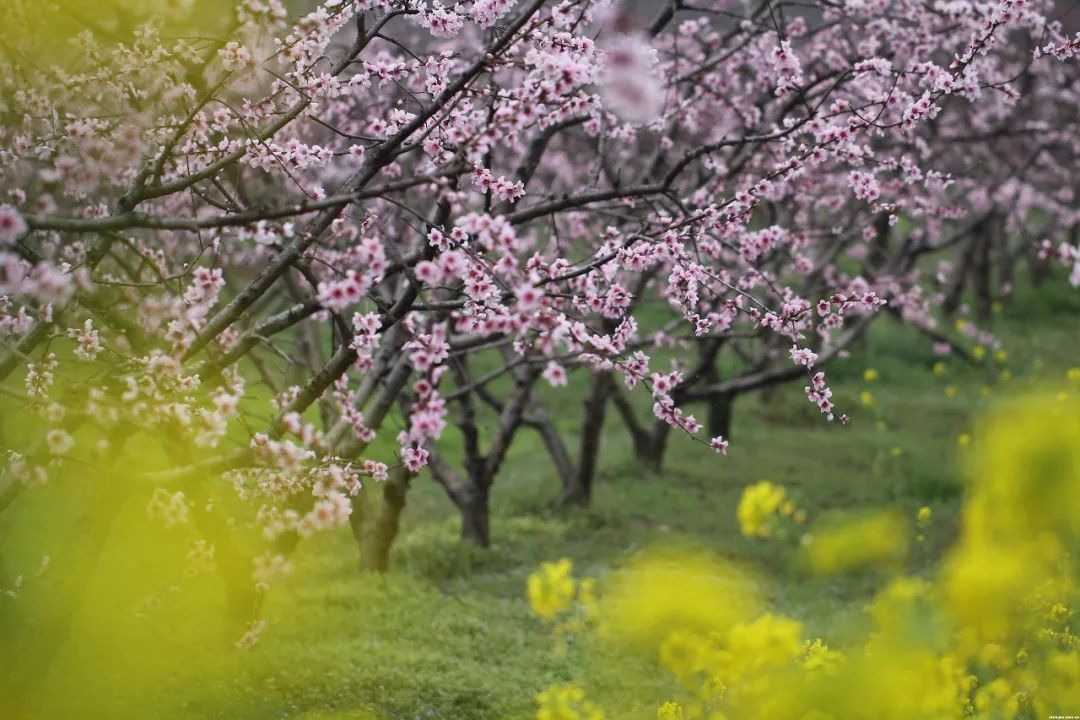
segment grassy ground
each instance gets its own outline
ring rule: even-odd
[[[1059,380],[1080,349],[1075,295],[1045,293],[1008,307],[994,325],[1009,354],[1008,361],[977,369],[949,360],[944,375],[934,375],[930,342],[908,330],[885,324],[876,328],[857,358],[837,363],[832,374],[843,406],[856,409],[847,428],[822,423],[793,386],[765,398],[746,397],[737,406],[732,452],[720,460],[698,446],[675,439],[664,478],[648,477],[635,466],[628,440],[613,417],[605,440],[601,478],[592,508],[586,512],[554,513],[549,508],[558,486],[538,443],[531,440],[518,444],[494,492],[493,550],[474,552],[455,544],[456,520],[439,488],[423,477],[415,485],[388,577],[361,577],[353,571],[356,553],[346,534],[320,539],[303,550],[297,569],[269,606],[270,623],[263,642],[248,654],[244,672],[186,707],[189,714],[239,718],[529,718],[535,693],[550,683],[589,675],[602,694],[618,695],[620,668],[581,668],[579,656],[556,657],[548,631],[530,617],[523,596],[524,579],[541,561],[570,556],[583,573],[602,574],[635,551],[662,542],[689,542],[750,563],[766,578],[773,602],[839,645],[862,622],[860,608],[881,579],[871,572],[825,581],[802,576],[781,547],[740,537],[733,513],[743,485],[765,478],[785,484],[816,514],[839,508],[896,504],[912,514],[920,505],[931,505],[936,519],[925,542],[912,553],[910,570],[924,573],[954,532],[963,482],[958,441],[980,409],[1010,392],[1009,386]],[[861,378],[866,367],[877,369],[881,379],[871,385]],[[858,397],[864,389],[873,393],[873,406],[862,408]],[[577,402],[560,415],[572,425]],[[999,372],[1007,366],[1016,378],[1002,382]]]
[[[271,593],[265,610],[268,623],[259,645],[223,660],[198,659],[199,667],[146,691],[147,703],[132,715],[197,718],[279,718],[385,720],[511,720],[530,717],[536,692],[554,682],[588,678],[600,702],[617,703],[623,682],[654,682],[646,667],[584,665],[586,653],[555,654],[550,633],[530,616],[523,594],[525,579],[541,561],[570,556],[581,573],[602,575],[637,550],[661,543],[683,543],[706,548],[750,565],[763,577],[771,601],[839,646],[863,622],[861,608],[882,578],[871,571],[820,581],[802,575],[789,553],[775,543],[748,540],[739,534],[734,511],[743,486],[765,478],[788,486],[813,515],[857,507],[898,506],[911,516],[922,505],[932,506],[935,518],[925,541],[913,550],[908,571],[927,572],[955,531],[963,481],[963,449],[957,443],[979,411],[1021,385],[1059,382],[1080,351],[1078,295],[1068,289],[1021,298],[993,321],[1009,355],[1007,361],[972,367],[947,359],[945,374],[935,375],[931,341],[885,320],[876,327],[853,358],[835,363],[831,375],[840,405],[854,416],[850,427],[824,423],[795,386],[738,401],[730,455],[723,459],[686,440],[674,438],[664,477],[647,476],[636,466],[627,435],[610,415],[596,496],[590,510],[559,514],[550,509],[559,485],[538,441],[529,435],[516,444],[493,492],[493,549],[481,552],[457,544],[457,520],[441,490],[425,476],[416,479],[387,577],[363,576],[356,572],[357,551],[347,531],[319,537],[301,547],[294,572]],[[572,431],[582,395],[570,392],[551,410]],[[881,378],[870,384],[863,379],[864,369],[873,367]],[[859,403],[863,390],[874,395],[870,408]],[[999,372],[1007,367],[1016,377],[1003,382]]]

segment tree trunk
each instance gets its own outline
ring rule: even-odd
[[[875,265],[882,265],[888,259],[889,253],[889,237],[891,227],[889,223],[889,214],[883,212],[878,215],[874,222],[874,239],[871,248],[871,257],[870,262]]]
[[[233,543],[227,540],[233,531],[202,483],[194,485],[190,491],[194,509],[193,513],[196,525],[204,537],[218,539],[214,546],[216,564],[225,589],[226,617],[230,626],[227,631],[233,641],[247,624],[258,617],[263,598],[251,579],[252,569],[252,560]]]
[[[733,393],[725,393],[711,397],[709,403],[707,417],[708,430],[711,437],[721,436],[729,440],[730,437],[735,396]]]
[[[365,571],[363,554],[365,546],[369,544],[367,540],[368,520],[372,514],[373,506],[368,484],[364,483],[356,495],[351,498],[351,512],[349,516],[349,523],[352,534],[360,550],[361,556],[359,567],[361,571]]]
[[[975,306],[977,317],[984,322],[989,319],[991,315],[992,298],[991,283],[991,259],[990,254],[992,239],[992,231],[990,222],[980,227],[980,235],[976,238],[977,243],[972,271],[973,275],[973,289],[975,297]]]
[[[1006,226],[1006,217],[1000,214],[995,214],[992,229],[992,235],[995,254],[995,261],[998,266],[998,278],[1000,285],[1001,301],[1006,304],[1011,301],[1015,287],[1015,267],[1018,256],[1011,251]]]
[[[983,223],[978,223],[972,230],[964,245],[956,264],[953,269],[953,274],[945,291],[942,307],[944,314],[950,317],[954,315],[962,302],[963,294],[980,237],[983,232]]]
[[[527,421],[540,435],[556,468],[563,487],[569,484],[577,471],[562,438],[546,410],[541,405],[534,405],[530,410]]]
[[[638,420],[635,411],[631,402],[624,392],[618,387],[613,387],[612,398],[614,404],[632,437],[637,460],[643,463],[647,461],[651,453],[652,441],[651,435],[641,424]]]
[[[382,486],[382,502],[378,512],[371,516],[363,533],[363,538],[360,543],[360,568],[362,572],[371,572],[386,573],[389,568],[389,559],[391,549],[400,529],[400,521],[406,502],[412,474],[402,465],[392,470],[388,479]]]
[[[559,504],[565,506],[575,505],[587,506],[591,499],[602,440],[603,428],[608,398],[611,394],[614,381],[610,372],[598,372],[592,377],[589,391],[584,404],[584,414],[581,432],[581,447],[577,471],[572,477],[572,481],[564,488]]]
[[[658,420],[651,434],[647,453],[643,461],[644,466],[647,471],[655,475],[661,475],[663,468],[663,464],[672,428],[668,423]]]
[[[473,485],[463,494],[459,508],[461,520],[461,539],[465,542],[481,548],[486,548],[490,546],[490,510],[489,506],[490,494],[487,485]]]
[[[4,652],[0,654],[0,705],[5,711],[5,717],[34,717],[37,704],[50,683],[49,669],[69,638],[79,612],[86,598],[85,591],[97,575],[99,564],[116,521],[131,496],[132,487],[123,474],[115,472],[115,462],[105,462],[99,472],[89,475],[89,493],[84,499],[81,512],[70,522],[79,541],[55,559],[46,574],[38,581],[45,588],[43,592],[56,600],[47,607],[33,609],[36,615],[40,609],[43,616],[36,621],[37,628],[30,636],[3,637]],[[129,434],[125,429],[113,441],[114,457],[119,457]]]

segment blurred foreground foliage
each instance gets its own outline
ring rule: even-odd
[[[575,683],[555,685],[538,696],[537,720],[599,720],[605,717],[643,717],[640,710],[653,706],[658,720],[764,720],[768,718],[913,720],[926,718],[1033,719],[1074,711],[1080,698],[1080,644],[1074,618],[1080,595],[1080,403],[1068,392],[1031,396],[999,405],[977,431],[959,537],[935,573],[926,579],[897,572],[866,608],[870,630],[858,641],[836,649],[800,621],[774,612],[747,571],[729,560],[684,551],[647,551],[608,578],[597,601],[591,579],[577,586],[568,560],[545,564],[528,579],[527,595],[536,615],[553,625],[562,655],[576,649],[604,664],[621,655],[643,656],[674,680],[664,696],[664,684],[628,682],[626,700],[606,713],[587,699],[585,688]],[[862,566],[895,569],[908,549],[910,526],[893,512],[880,510],[814,527],[800,539],[809,571],[830,574]],[[759,537],[767,515],[783,515],[784,489],[760,484],[747,487],[739,512],[743,534]],[[922,526],[931,520],[928,508],[912,519]]]

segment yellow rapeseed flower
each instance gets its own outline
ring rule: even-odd
[[[601,631],[603,635],[629,644],[657,647],[676,630],[700,634],[706,638],[712,634],[725,634],[731,626],[754,615],[759,604],[756,580],[745,571],[704,553],[689,553],[663,550],[645,553],[635,558],[628,567],[613,576],[600,603]]]
[[[685,716],[682,706],[676,702],[666,702],[657,709],[657,720],[684,720]]]
[[[539,569],[528,577],[526,587],[528,601],[534,613],[543,620],[550,621],[572,605],[577,587],[572,575],[572,560],[564,559],[555,562],[543,562]]]
[[[830,649],[822,639],[818,638],[813,641],[807,641],[804,647],[803,667],[810,672],[820,672],[831,675],[836,673],[844,658],[841,652]]]
[[[851,717],[853,697],[858,699],[858,716],[886,720],[996,720],[1019,717],[1046,717],[1075,701],[1080,681],[1080,639],[1072,631],[1080,593],[1073,570],[1080,550],[1080,410],[1075,398],[1054,402],[1052,394],[1036,400],[1003,403],[990,421],[980,426],[977,446],[965,432],[957,443],[971,446],[971,476],[956,544],[927,579],[897,574],[866,608],[870,627],[864,634],[845,621],[845,653],[834,652],[821,640],[806,642],[801,623],[766,611],[753,577],[702,555],[646,554],[615,575],[599,602],[600,625],[610,636],[635,643],[604,645],[604,661],[621,646],[640,660],[654,659],[680,683],[687,697],[675,702],[644,694],[662,686],[637,682],[626,701],[627,708],[656,708],[657,720],[822,720]],[[907,525],[902,515],[886,511],[817,525],[804,546],[811,568],[831,572],[862,565],[897,570],[906,550]],[[754,536],[790,509],[784,488],[760,482],[745,490],[739,521]],[[577,686],[556,686],[541,694],[537,720],[598,720],[602,715]],[[928,528],[935,514],[928,505],[914,513],[918,528]],[[806,511],[797,509],[792,517],[802,520]]]
[[[538,707],[536,716],[536,720],[604,720],[604,712],[587,699],[582,688],[572,683],[559,686],[552,686],[539,693],[536,699]]]
[[[728,641],[728,652],[732,661],[723,671],[723,677],[729,682],[735,682],[766,668],[782,666],[800,657],[803,653],[802,626],[795,620],[767,613],[751,622],[739,624],[732,628]]]
[[[881,511],[863,516],[823,522],[816,525],[808,537],[804,547],[809,566],[815,572],[821,574],[836,574],[862,565],[892,562],[902,559],[906,555],[908,544],[908,532],[903,520],[897,513],[890,511]]]
[[[772,534],[774,527],[774,519],[781,505],[786,499],[786,493],[783,487],[778,486],[768,481],[761,481],[744,489],[736,514],[738,519],[741,531],[746,537],[768,537]]]

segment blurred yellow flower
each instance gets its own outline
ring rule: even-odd
[[[981,345],[976,345],[972,352],[973,357],[977,360],[982,360],[986,357],[987,353],[987,348]]]
[[[683,707],[678,702],[666,702],[657,709],[657,720],[682,720],[686,717],[683,711]]]
[[[1074,561],[1080,554],[1080,405],[1074,399],[1054,402],[1053,393],[1037,399],[1004,403],[978,429],[979,445],[965,432],[957,444],[971,446],[970,477],[958,541],[926,579],[896,574],[865,608],[870,626],[864,632],[843,613],[844,652],[832,651],[822,639],[806,642],[801,623],[768,610],[751,575],[703,555],[651,554],[637,558],[600,599],[600,625],[612,637],[634,641],[635,662],[659,657],[660,665],[678,681],[687,697],[676,702],[646,696],[664,685],[636,684],[626,707],[656,709],[657,720],[835,720],[854,717],[888,720],[997,720],[1044,717],[1076,701],[1080,680],[1080,640],[1072,630],[1080,600]],[[902,514],[889,510],[820,523],[805,536],[804,551],[808,566],[819,572],[837,572],[862,565],[898,571],[907,550],[909,524]],[[740,507],[740,527],[754,537],[793,507],[783,488],[764,482],[746,488]],[[591,720],[602,716],[574,686],[559,686],[542,695],[540,720]],[[935,512],[927,505],[917,509],[914,520],[920,531],[930,526]],[[609,661],[613,645],[604,647],[603,662]],[[795,509],[793,519],[805,520],[805,510]]]
[[[932,371],[935,376],[940,376],[944,375],[947,369],[947,364],[941,361],[938,361],[934,363]]]
[[[528,577],[526,585],[527,597],[533,612],[543,620],[550,621],[570,607],[574,600],[576,585],[572,575],[572,560],[564,559],[555,562],[543,562],[539,569]]]
[[[807,641],[804,647],[803,667],[812,672],[821,672],[827,674],[835,674],[844,658],[843,653],[830,649],[822,639],[818,638],[813,641]]]
[[[744,489],[736,514],[742,534],[749,537],[769,537],[773,532],[774,524],[773,520],[781,505],[786,499],[786,493],[784,488],[767,481],[761,481]]]
[[[956,385],[949,385],[944,388],[944,393],[947,398],[953,398],[957,397],[958,389]]]
[[[865,382],[876,382],[879,378],[879,374],[877,370],[873,368],[867,368],[863,374],[863,378]]]
[[[538,706],[536,720],[604,720],[605,714],[595,705],[588,701],[582,688],[574,684],[549,687],[537,695],[536,701]]]
[[[886,563],[902,559],[906,554],[908,546],[908,530],[898,513],[891,511],[881,511],[861,516],[817,523],[805,540],[804,549],[808,564],[812,571],[819,574],[836,574],[856,567],[873,563]]]
[[[872,394],[868,391],[862,391],[860,394],[860,402],[863,407],[872,407],[874,404],[874,398]]]
[[[999,363],[1005,363],[1008,359],[1008,352],[1002,349],[995,350],[994,357],[995,361]]]
[[[714,633],[725,634],[735,624],[753,616],[759,603],[756,580],[747,572],[703,553],[655,550],[636,557],[626,568],[613,576],[600,603],[601,631],[607,637],[627,643],[656,647],[674,631],[685,631],[708,637]]]
[[[727,682],[734,682],[765,668],[781,666],[798,658],[803,654],[802,625],[791,619],[767,613],[748,623],[738,624],[732,628],[728,640],[728,652],[732,660],[721,674]]]

